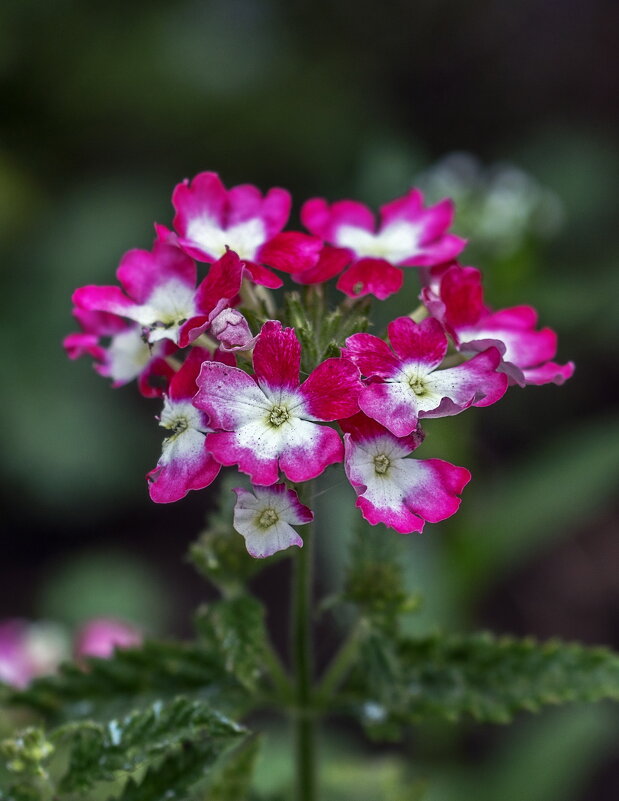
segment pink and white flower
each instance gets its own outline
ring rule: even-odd
[[[143,633],[134,626],[126,622],[110,618],[95,618],[86,622],[77,633],[75,645],[75,655],[78,660],[87,657],[94,657],[105,659],[112,657],[116,649],[123,649],[137,647],[143,642]]]
[[[0,681],[14,687],[21,688],[25,687],[36,677],[54,673],[60,664],[71,656],[68,635],[64,628],[55,623],[46,621],[34,623],[19,619],[0,620]]]
[[[234,490],[237,496],[234,512],[233,526],[245,539],[248,552],[253,558],[264,558],[292,546],[303,547],[303,541],[292,525],[304,525],[312,521],[314,515],[309,508],[300,503],[296,492],[281,482],[267,487],[253,486],[253,493],[239,487]]]
[[[147,474],[150,498],[157,503],[169,503],[181,499],[191,490],[199,490],[211,484],[220,472],[220,465],[207,450],[205,445],[206,435],[210,430],[208,416],[191,403],[197,389],[196,378],[203,362],[211,359],[210,353],[202,348],[194,347],[181,367],[171,380],[168,392],[164,399],[164,406],[159,419],[159,425],[171,432],[164,441],[161,456],[155,468]]]
[[[279,188],[269,189],[264,198],[257,187],[248,184],[236,186],[227,190],[216,172],[202,172],[191,180],[187,179],[175,187],[172,200],[176,213],[173,224],[178,236],[178,244],[188,254],[199,261],[211,262],[221,258],[227,247],[236,252],[244,262],[252,278],[256,283],[272,288],[280,288],[284,282],[263,264],[289,273],[302,271],[311,267],[316,261],[323,242],[302,232],[282,232],[290,214],[291,196],[286,190]]]
[[[132,250],[125,254],[117,271],[117,277],[123,289],[117,286],[86,286],[75,291],[73,298],[74,303],[83,310],[105,312],[132,320],[140,325],[145,340],[151,344],[167,338],[180,347],[185,347],[207,329],[216,315],[233,303],[240,289],[243,273],[243,264],[234,252],[228,251],[211,266],[205,278],[196,289],[197,269],[194,261],[175,245],[157,239],[152,251]]]
[[[349,200],[343,200],[330,205],[322,198],[313,198],[303,205],[300,216],[307,230],[331,244],[348,250],[352,264],[338,279],[337,288],[353,298],[370,293],[383,300],[401,288],[403,281],[402,267],[431,266],[453,259],[464,247],[467,241],[446,232],[453,220],[454,211],[452,202],[446,199],[434,206],[423,209],[423,196],[419,190],[413,188],[404,196],[382,206],[380,210],[381,222],[377,231],[373,213],[363,204]]]
[[[472,406],[487,406],[499,400],[507,389],[507,376],[495,371],[501,361],[499,351],[492,346],[465,363],[452,368],[436,370],[446,355],[448,342],[442,326],[436,319],[428,318],[419,324],[407,317],[400,317],[388,324],[388,332],[393,351],[384,341],[373,335],[362,333],[353,335],[347,339],[342,355],[354,362],[363,375],[371,378],[359,396],[359,407],[363,412],[383,425],[398,437],[409,435],[417,428],[419,418],[455,415]]]
[[[319,365],[301,385],[299,379],[301,347],[292,328],[283,328],[279,321],[266,321],[254,349],[253,362],[255,376],[251,376],[239,369],[215,362],[204,363],[197,381],[199,389],[193,404],[209,416],[211,426],[218,431],[207,436],[207,448],[222,465],[238,464],[240,470],[251,476],[252,483],[265,486],[277,483],[280,468],[288,479],[294,482],[306,481],[320,475],[328,465],[341,461],[343,457],[342,440],[334,429],[316,424],[350,416],[358,410],[357,397],[362,387],[358,370],[349,360],[331,357]]]
[[[497,347],[502,355],[502,369],[510,378],[513,383],[541,385],[552,382],[560,384],[572,376],[575,367],[572,362],[562,365],[552,361],[557,351],[557,334],[550,328],[536,329],[538,318],[537,310],[530,306],[517,306],[494,312],[484,305],[481,272],[475,268],[453,264],[432,277],[429,286],[422,291],[422,298],[433,315],[442,321],[447,328],[459,350],[466,353],[478,352],[490,346]]]
[[[363,414],[353,416],[339,423],[345,432],[345,466],[346,474],[358,497],[356,503],[364,518],[372,525],[381,523],[403,534],[422,531],[426,521],[433,523],[446,519],[456,512],[460,504],[459,495],[471,477],[468,470],[438,459],[421,460],[405,458],[417,448],[424,436],[418,430],[409,436],[398,438],[385,428]]]
[[[140,327],[134,323],[130,323],[115,315],[104,312],[86,311],[76,307],[73,312],[83,331],[68,335],[63,341],[63,345],[69,358],[74,359],[87,355],[94,359],[94,368],[100,375],[111,378],[113,387],[122,386],[137,378],[140,392],[146,397],[157,397],[163,393],[175,371],[166,361],[166,357],[172,355],[178,348],[168,340],[161,340],[150,346],[144,340]]]

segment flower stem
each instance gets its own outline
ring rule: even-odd
[[[313,535],[312,524],[303,527],[302,534],[304,544],[295,555],[292,592],[293,596],[292,613],[292,662],[293,666],[295,703],[293,709],[293,721],[295,741],[296,792],[296,801],[316,801],[316,730],[315,711],[312,706],[313,698],[313,657],[311,624],[312,602],[313,556]]]
[[[318,687],[316,694],[321,706],[329,703],[333,695],[352,667],[357,657],[360,644],[366,632],[367,628],[364,620],[360,619],[356,624],[343,644],[326,671]]]

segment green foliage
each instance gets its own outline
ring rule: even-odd
[[[183,798],[183,794],[187,792],[204,778],[205,770],[212,761],[213,755],[212,745],[209,741],[198,743],[185,741],[157,764],[149,767],[142,778],[138,780],[130,777],[126,783],[121,794],[117,797],[117,801],[159,801],[173,788],[177,798]]]
[[[302,358],[301,367],[304,372],[309,373],[326,358],[340,355],[340,349],[348,336],[367,330],[369,324],[367,315],[369,308],[368,299],[357,302],[352,308],[345,309],[340,306],[333,311],[326,312],[322,287],[308,287],[303,300],[298,292],[288,292],[285,297],[284,321],[294,328],[302,346]]]
[[[210,785],[208,795],[208,801],[246,801],[250,790],[250,786],[259,749],[260,741],[256,736],[245,740],[224,759],[221,766],[216,772]]]
[[[209,743],[209,749],[203,752],[204,764],[212,762],[226,746],[243,734],[244,730],[226,718],[213,711],[207,702],[177,698],[167,704],[157,702],[147,709],[134,712],[123,719],[112,720],[105,724],[88,721],[67,724],[52,733],[53,738],[67,743],[70,749],[69,766],[59,784],[60,790],[69,791],[88,789],[96,782],[113,780],[120,773],[129,773],[187,742]]]
[[[359,518],[351,541],[349,563],[344,584],[343,598],[357,606],[362,615],[381,628],[397,626],[399,616],[404,613],[415,611],[419,606],[420,598],[407,592],[405,585],[405,574],[401,563],[400,554],[393,540],[384,536],[384,532],[371,527]]]
[[[239,682],[227,671],[220,654],[199,644],[148,641],[138,649],[117,650],[111,659],[87,659],[83,668],[73,664],[64,664],[57,675],[37,679],[25,690],[5,691],[5,703],[29,707],[45,714],[69,717],[85,717],[112,708],[138,704],[141,697],[147,699],[171,697],[180,693],[197,693],[208,698],[219,708],[231,709],[247,700]]]
[[[234,676],[250,691],[255,690],[264,667],[263,655],[267,638],[264,620],[264,606],[251,596],[240,596],[227,600],[223,600],[200,609],[197,616],[197,626],[199,635],[209,650],[220,654],[227,671]]]
[[[253,559],[247,552],[243,538],[232,527],[233,513],[236,497],[233,492],[233,488],[243,484],[243,480],[239,475],[227,474],[222,478],[219,488],[217,508],[209,515],[207,526],[198,539],[189,549],[189,559],[201,575],[212,582],[226,594],[239,592],[245,580],[261,570],[265,565],[265,560]]]
[[[551,641],[543,645],[527,639],[497,638],[489,634],[475,634],[467,636],[434,636],[421,639],[402,639],[392,642],[375,634],[364,646],[358,663],[351,676],[347,690],[356,701],[368,730],[379,737],[396,735],[401,725],[431,718],[442,718],[453,722],[467,715],[484,722],[507,723],[518,711],[537,711],[543,706],[576,701],[619,700],[619,656],[607,650]]]

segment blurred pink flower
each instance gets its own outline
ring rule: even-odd
[[[95,618],[84,624],[77,634],[74,647],[76,659],[90,656],[102,658],[110,658],[116,649],[129,648],[140,645],[143,639],[142,633],[135,627],[125,622],[110,618]]]

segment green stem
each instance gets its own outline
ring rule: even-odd
[[[321,705],[327,705],[353,665],[357,657],[360,643],[367,629],[364,619],[359,619],[333,659],[323,676],[316,693]]]
[[[316,735],[315,712],[312,705],[313,699],[313,662],[311,625],[313,562],[313,535],[312,524],[303,527],[301,532],[304,544],[295,555],[292,592],[292,656],[294,683],[295,704],[293,709],[294,719],[296,781],[296,801],[316,801],[316,750],[315,745]],[[311,500],[306,497],[303,501]]]

